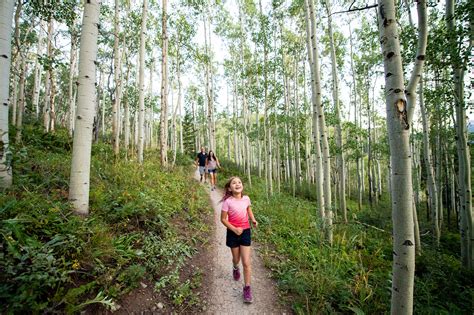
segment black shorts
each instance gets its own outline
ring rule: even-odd
[[[226,242],[226,246],[233,248],[241,246],[250,246],[251,244],[251,230],[249,227],[248,229],[244,229],[241,235],[237,235],[232,231],[228,229],[227,228]]]

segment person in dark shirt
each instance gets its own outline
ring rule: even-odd
[[[208,181],[207,180],[207,176],[205,170],[206,166],[207,154],[204,147],[201,147],[201,152],[198,153],[196,158],[195,161],[196,166],[200,167],[199,168],[200,178],[200,182],[202,182],[204,176],[204,182]]]

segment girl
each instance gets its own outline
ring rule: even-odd
[[[206,162],[206,168],[208,172],[210,177],[211,191],[215,190],[216,180],[216,170],[219,166],[220,169],[220,164],[217,158],[212,150],[208,151],[208,156]]]
[[[251,263],[250,259],[251,251],[251,234],[249,220],[250,219],[256,228],[258,224],[254,217],[253,213],[250,207],[251,203],[249,197],[243,194],[243,185],[240,177],[231,177],[224,187],[225,191],[222,201],[221,221],[227,228],[226,245],[231,248],[233,267],[233,277],[236,282],[240,279],[239,262],[241,258],[244,274],[244,279],[245,285],[243,289],[243,298],[245,303],[252,303],[252,294],[250,286],[251,270]]]

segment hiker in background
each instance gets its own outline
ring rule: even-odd
[[[212,150],[209,150],[206,162],[206,166],[207,172],[208,172],[210,177],[211,191],[215,190],[217,186],[215,186],[217,181],[216,177],[217,173],[217,168],[220,168],[220,164],[217,158]]]
[[[195,160],[195,164],[199,167],[200,178],[200,182],[202,182],[204,177],[204,181],[205,183],[207,178],[206,171],[206,167],[207,155],[204,147],[201,147],[201,151],[197,154],[197,156]]]
[[[244,276],[243,299],[245,303],[253,303],[252,292],[250,287],[251,277],[251,232],[249,218],[256,229],[258,224],[254,217],[251,207],[251,202],[249,197],[243,194],[243,185],[240,177],[231,177],[224,187],[225,192],[222,200],[221,222],[227,227],[226,244],[231,249],[233,266],[232,272],[234,281],[240,281],[239,261],[242,260]]]

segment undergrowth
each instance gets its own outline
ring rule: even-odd
[[[189,288],[199,286],[199,277],[194,277],[184,284],[179,281],[179,274],[186,261],[195,254],[197,244],[204,242],[208,227],[203,223],[203,217],[209,212],[204,191],[189,178],[190,170],[183,165],[167,171],[162,170],[156,152],[149,152],[142,167],[135,161],[115,161],[110,146],[106,144],[93,145],[91,173],[90,215],[84,218],[73,215],[71,207],[67,200],[72,142],[63,129],[53,134],[44,134],[41,130],[31,126],[25,126],[23,133],[24,146],[14,148],[14,186],[0,196],[0,303],[5,313],[24,313],[77,312],[91,304],[102,304],[112,309],[116,306],[115,301],[121,296],[137,287],[144,278],[155,284],[155,289],[165,295],[177,309],[198,303],[198,299]],[[176,222],[186,226],[186,235],[176,227]],[[190,164],[190,160],[182,159],[183,163]]]
[[[239,175],[244,182],[245,190],[252,200],[253,211],[259,223],[258,229],[253,231],[253,238],[259,242],[267,266],[271,269],[273,277],[277,280],[279,288],[297,314],[332,314],[336,313],[377,314],[390,313],[392,247],[391,230],[391,209],[387,196],[383,196],[379,204],[371,208],[365,205],[361,211],[357,211],[357,201],[348,200],[349,224],[343,224],[336,213],[334,228],[334,241],[332,247],[325,243],[315,200],[315,188],[303,187],[297,191],[302,196],[294,197],[282,186],[282,191],[267,199],[265,180],[252,175],[252,187],[249,186],[246,176],[233,163],[225,162],[220,182],[224,183],[226,177]],[[428,234],[423,239],[423,255],[417,258],[415,279],[414,314],[472,314],[473,284],[474,274],[462,268],[458,256],[452,253],[453,244],[459,248],[459,237],[453,241],[453,233],[446,232],[439,250],[434,249]]]

